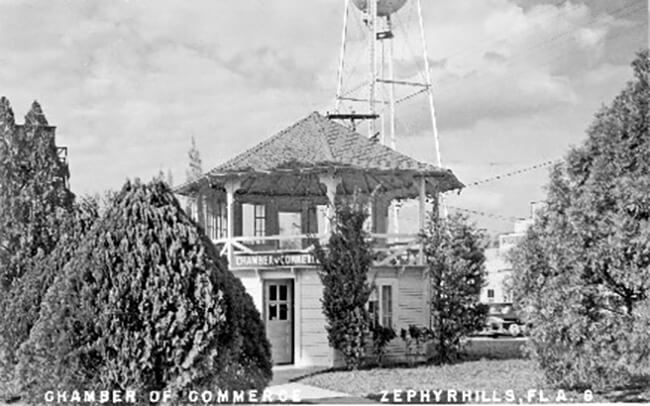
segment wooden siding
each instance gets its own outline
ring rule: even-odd
[[[235,274],[241,281],[245,288],[247,293],[251,296],[256,307],[260,313],[260,315],[264,315],[263,308],[263,290],[262,281],[259,277],[254,271],[250,270],[243,270],[241,271],[237,271]]]
[[[333,352],[329,345],[325,327],[327,322],[322,310],[321,302],[323,286],[315,269],[296,269],[293,273],[286,269],[263,270],[260,275],[251,270],[240,270],[235,273],[241,280],[262,315],[263,307],[262,279],[273,279],[290,278],[295,274],[294,329],[294,360],[296,365],[304,366],[317,365],[333,366]],[[376,280],[377,284],[389,284],[393,286],[394,316],[393,327],[398,336],[388,344],[386,356],[386,360],[403,360],[405,353],[405,343],[399,336],[401,329],[407,329],[409,325],[427,326],[429,309],[426,279],[423,275],[423,267],[383,267],[373,269],[368,277],[370,281]],[[372,348],[369,344],[368,355],[372,357]]]
[[[428,315],[429,309],[425,279],[423,276],[423,267],[407,267],[403,269],[400,267],[381,267],[373,270],[370,279],[376,274],[377,284],[386,283],[391,283],[395,288],[393,300],[396,302],[393,327],[397,335],[386,347],[386,359],[393,360],[403,359],[405,355],[405,343],[400,337],[401,329],[408,329],[409,325],[413,324],[421,327],[428,326]]]
[[[331,352],[327,337],[326,328],[326,319],[322,311],[322,305],[321,301],[323,286],[315,270],[300,270],[300,276],[299,291],[300,299],[300,309],[296,313],[296,319],[299,330],[301,347],[298,356],[298,362],[303,365],[331,365]]]

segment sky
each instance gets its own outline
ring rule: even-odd
[[[34,99],[39,101],[51,125],[57,126],[57,144],[68,146],[72,189],[77,195],[119,188],[127,178],[149,179],[160,171],[171,171],[175,185],[185,181],[191,137],[195,138],[206,171],[310,114],[334,110],[344,0],[240,0],[235,2],[196,0],[191,2],[164,0],[0,0],[0,95],[8,97],[18,118],[25,115]],[[422,0],[427,50],[431,68],[442,163],[467,184],[564,157],[571,145],[580,145],[596,111],[610,102],[633,76],[629,64],[637,51],[648,46],[648,0]],[[511,231],[514,219],[528,216],[531,201],[543,200],[549,171],[545,168],[472,187],[446,199],[450,206],[487,214],[469,216],[490,233]],[[416,97],[398,106],[397,149],[419,160],[436,162],[427,98]],[[422,59],[414,0],[395,14],[395,78],[413,81],[422,76]],[[359,13],[350,13],[344,89],[352,88],[365,66]],[[408,222],[415,213],[408,207],[403,214]]]

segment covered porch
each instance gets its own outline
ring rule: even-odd
[[[422,264],[421,248],[418,242],[418,232],[424,227],[426,214],[431,208],[436,209],[439,193],[463,186],[451,172],[413,159],[354,132],[350,129],[317,113],[313,113],[301,121],[205,174],[202,178],[180,187],[177,192],[189,197],[192,214],[227,258],[231,270],[289,266],[318,266],[311,250],[318,239],[325,246],[329,236],[334,205],[355,196],[363,201],[370,215],[366,227],[377,255],[376,266]],[[419,199],[418,229],[405,233],[390,233],[389,220],[393,201]],[[435,202],[428,208],[428,202]]]

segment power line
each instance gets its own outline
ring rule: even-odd
[[[510,223],[514,223],[522,219],[515,217],[504,216],[492,213],[485,212],[476,210],[468,209],[452,206],[446,206],[450,209],[457,211],[480,216],[499,220]]]
[[[558,159],[554,160],[547,161],[524,168],[514,171],[509,172],[499,175],[473,182],[466,185],[465,188],[477,186],[496,181],[506,178],[525,173],[553,165],[562,161],[563,160]]]

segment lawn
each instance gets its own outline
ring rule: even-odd
[[[550,388],[544,384],[542,374],[537,369],[532,361],[524,359],[484,360],[468,361],[452,365],[432,366],[381,368],[353,371],[340,371],[326,372],[307,377],[300,381],[305,384],[377,400],[382,396],[382,391],[389,391],[394,397],[394,390],[403,390],[414,389],[418,391],[443,390],[448,392],[452,390],[458,391],[459,402],[462,390],[472,391],[471,403],[482,403],[479,398],[495,400],[497,396],[504,402],[508,390],[514,391],[516,401],[528,402],[529,390],[535,390],[530,401],[537,403],[545,402],[538,389],[542,389],[542,396],[554,404],[559,392]],[[565,392],[568,400],[584,402],[584,392]],[[602,401],[608,399],[596,394],[593,401]],[[405,398],[406,393],[400,395]]]

